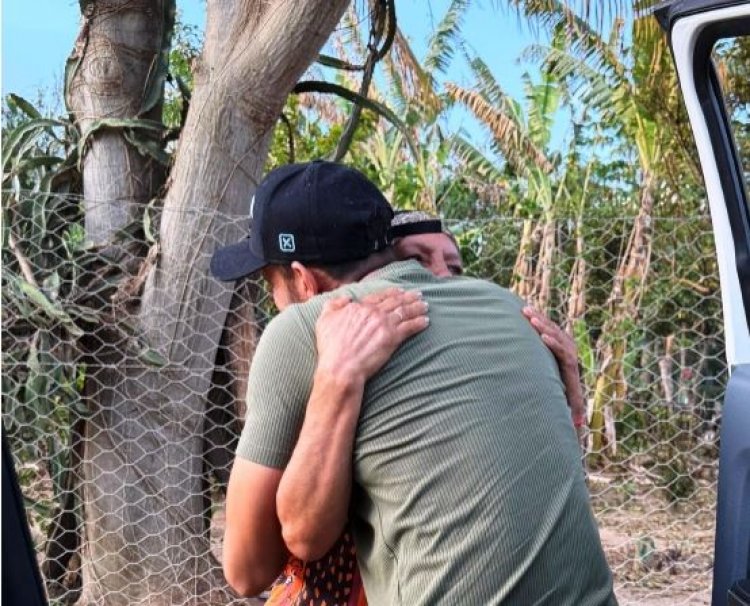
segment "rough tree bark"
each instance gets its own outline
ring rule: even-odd
[[[85,200],[85,225],[88,239],[98,244],[108,243],[114,233],[137,218],[139,205],[147,204],[164,182],[165,171],[153,158],[139,153],[123,136],[123,130],[114,126],[114,121],[135,118],[161,122],[163,79],[157,67],[165,44],[169,43],[174,17],[174,0],[85,0],[81,3],[82,17],[81,28],[66,69],[66,103],[86,141],[85,152],[81,159]],[[158,138],[158,134],[151,133],[151,139]],[[145,131],[138,136],[150,136]]]
[[[160,253],[146,280],[139,308],[132,317],[143,339],[168,362],[162,369],[146,365],[136,358],[124,358],[116,346],[100,352],[105,364],[90,376],[86,387],[93,409],[86,437],[83,490],[86,524],[84,556],[84,600],[96,604],[145,604],[154,605],[226,603],[232,600],[217,563],[211,555],[206,527],[202,453],[206,399],[233,289],[208,276],[209,255],[219,245],[245,234],[250,200],[263,169],[272,130],[289,92],[318,52],[345,10],[348,0],[208,0],[205,48],[195,71],[195,88],[171,172],[160,224]],[[133,55],[154,62],[155,45],[148,41],[150,28],[158,29],[160,2],[141,0],[95,0],[82,26],[89,43],[82,47],[81,73],[87,76],[75,93],[80,102],[80,122],[110,115],[115,110],[93,94],[102,80],[117,72],[128,84],[122,91],[139,91],[137,76],[126,61]],[[153,193],[149,175],[117,129],[98,131],[84,157],[86,197],[112,202],[87,208],[87,228],[98,241],[107,241],[116,226],[131,220],[133,208]],[[129,117],[135,108],[124,101],[118,107]],[[100,55],[93,51],[92,40],[102,40]],[[142,194],[136,185],[142,185],[149,195]]]
[[[535,230],[533,221],[530,219],[525,219],[522,225],[521,236],[512,275],[511,284],[510,288],[516,295],[527,301],[533,292],[533,265],[532,260]]]
[[[548,313],[548,308],[550,304],[551,294],[551,283],[554,257],[556,249],[556,235],[557,227],[551,213],[547,212],[541,230],[541,239],[533,281],[533,290],[529,302],[544,313]]]
[[[621,404],[626,396],[627,384],[624,373],[624,361],[629,337],[640,310],[640,305],[651,257],[652,231],[652,216],[656,183],[652,173],[644,170],[640,190],[640,207],[632,228],[627,246],[618,264],[607,306],[608,315],[596,345],[598,375],[596,381],[590,425],[590,463],[600,463],[605,446],[612,455],[616,453],[616,440],[613,409]]]
[[[674,335],[670,334],[664,340],[664,355],[659,359],[658,364],[660,371],[660,378],[663,396],[663,403],[671,413],[674,408],[675,400],[673,374],[674,361],[673,357]]]
[[[567,311],[564,325],[564,329],[571,334],[575,334],[575,326],[577,322],[581,321],[586,310],[585,287],[587,273],[583,235],[582,219],[579,217],[576,222],[575,234],[576,236],[576,254],[574,263],[570,275],[570,288],[568,294],[566,307]]]

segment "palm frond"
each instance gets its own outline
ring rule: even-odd
[[[519,173],[526,174],[530,166],[535,166],[547,172],[553,172],[554,168],[547,158],[543,151],[536,146],[514,117],[493,106],[477,91],[465,89],[452,83],[446,83],[445,88],[449,97],[467,107],[481,123],[489,129],[498,148],[508,163]]]
[[[490,69],[484,61],[478,57],[466,58],[475,78],[475,83],[474,88],[492,105],[514,122],[519,130],[526,131],[526,127],[522,110],[521,105],[511,97],[505,93],[496,80]]]
[[[424,61],[425,68],[428,73],[437,72],[445,73],[455,51],[455,46],[459,36],[463,15],[470,4],[470,0],[452,0],[448,9],[438,25],[428,45],[428,51]]]
[[[585,19],[581,17],[564,4],[561,9],[561,15],[556,26],[558,31],[564,32],[567,44],[573,53],[583,57],[597,69],[614,73],[620,78],[624,77],[626,68],[622,61],[620,48],[622,40],[623,20],[620,16],[614,17],[608,41]]]
[[[471,57],[467,56],[466,59],[475,78],[475,85],[478,91],[491,103],[498,106],[504,104],[508,97],[495,78],[487,64],[479,57]]]
[[[570,95],[576,98],[586,106],[595,108],[608,115],[624,111],[626,105],[632,100],[628,97],[631,87],[628,81],[613,74],[600,71],[581,58],[573,55],[567,51],[551,47],[532,45],[527,52],[542,58],[549,73],[557,79],[566,82],[570,88]]]
[[[501,170],[496,166],[495,162],[479,150],[466,139],[457,134],[451,141],[451,149],[456,159],[463,168],[460,172],[462,175],[471,177],[485,182],[506,185],[506,180]]]
[[[333,98],[316,94],[308,93],[298,95],[299,105],[300,109],[312,112],[314,116],[328,126],[341,124],[345,121],[346,116],[341,107],[337,104]]]
[[[409,105],[414,104],[427,112],[429,116],[436,116],[442,107],[442,103],[435,89],[434,80],[417,59],[408,41],[401,31],[397,29],[392,50],[386,58],[386,72],[404,109]]]
[[[451,139],[451,150],[459,166],[457,172],[465,184],[477,197],[482,206],[490,205],[496,208],[508,201],[509,183],[501,168],[496,165],[495,161],[479,150],[461,135],[455,135]]]
[[[527,105],[526,112],[528,117],[527,128],[533,142],[541,149],[546,149],[551,137],[552,126],[559,104],[560,96],[557,83],[550,73],[546,71],[541,83],[534,83],[528,74],[524,74],[524,87]]]
[[[494,5],[500,7],[508,7],[520,17],[530,20],[532,27],[540,25],[549,28],[552,23],[557,21],[563,9],[599,29],[603,29],[606,23],[611,21],[619,15],[631,15],[633,11],[633,4],[631,0],[567,0],[563,3],[559,0],[493,0]]]

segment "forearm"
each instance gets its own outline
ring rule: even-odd
[[[567,399],[574,425],[578,427],[587,423],[586,414],[586,404],[581,377],[577,361],[560,364],[561,377],[565,386]]]
[[[264,467],[238,457],[234,464],[229,482],[226,503],[226,522],[223,549],[223,565],[225,576],[230,585],[241,595],[248,596],[256,595],[270,585],[280,572],[288,555],[282,539],[280,527],[275,509],[275,499],[281,475],[281,470]]]
[[[352,478],[351,464],[353,444],[364,388],[364,378],[319,369],[316,374],[304,421],[297,444],[287,467],[283,474],[277,495],[277,509],[286,546],[295,555],[306,560],[319,558],[331,547],[342,531],[347,520]]]

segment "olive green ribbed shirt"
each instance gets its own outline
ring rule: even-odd
[[[316,361],[314,326],[326,297],[345,292],[356,297],[392,286],[421,290],[430,306],[430,327],[401,346],[386,366],[367,385],[354,446],[354,485],[350,517],[367,597],[372,606],[540,604],[581,606],[615,604],[611,579],[589,503],[577,444],[555,360],[520,312],[523,302],[506,290],[488,282],[465,278],[436,278],[414,261],[391,264],[360,282],[285,310],[269,324],[258,346],[251,368],[246,422],[237,454],[265,466],[284,468],[290,457],[303,421]]]

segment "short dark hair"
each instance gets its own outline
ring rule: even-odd
[[[339,282],[346,281],[354,282],[359,280],[369,273],[395,260],[395,253],[390,246],[382,250],[374,253],[365,258],[334,264],[304,264],[308,269],[322,273],[331,279]],[[285,279],[291,279],[293,273],[290,265],[274,265],[280,268]]]

